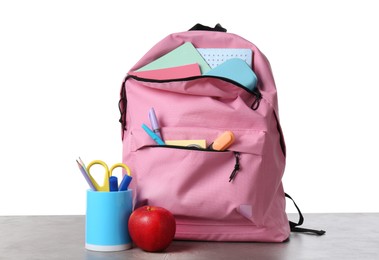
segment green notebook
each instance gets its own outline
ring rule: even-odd
[[[168,53],[162,56],[148,64],[135,71],[143,71],[160,69],[173,67],[185,65],[189,64],[198,63],[200,67],[202,74],[208,72],[211,68],[196,49],[190,42],[186,42]]]

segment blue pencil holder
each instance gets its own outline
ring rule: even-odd
[[[128,221],[132,211],[132,190],[129,189],[125,191],[111,192],[104,192],[87,190],[85,241],[85,248],[94,251],[121,251],[131,248],[132,244],[128,230]]]

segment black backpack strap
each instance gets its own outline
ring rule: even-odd
[[[214,28],[200,24],[201,23],[199,23],[195,25],[190,29],[189,30],[189,31],[198,30],[209,31],[213,31],[226,32],[228,31],[219,24],[219,23],[215,25],[215,27]]]
[[[305,228],[303,228],[297,227],[303,224],[304,220],[304,218],[299,208],[295,202],[292,198],[292,197],[285,193],[285,197],[291,199],[295,206],[298,212],[299,216],[299,218],[298,223],[297,223],[290,221],[289,222],[290,228],[292,233],[293,232],[310,233],[310,234],[323,235],[327,232],[323,230],[317,230]]]

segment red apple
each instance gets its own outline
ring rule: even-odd
[[[135,210],[131,215],[128,223],[129,233],[132,239],[137,246],[145,251],[152,252],[157,252],[165,250],[169,246],[173,239],[175,234],[176,228],[176,224],[175,219],[171,212],[161,207],[149,206],[144,206]]]

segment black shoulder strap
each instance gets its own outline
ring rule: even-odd
[[[290,228],[292,233],[293,232],[310,233],[310,234],[323,235],[327,232],[323,230],[317,230],[305,228],[303,228],[297,227],[303,224],[304,220],[304,218],[299,208],[295,202],[292,198],[292,197],[285,193],[285,196],[290,199],[291,199],[295,206],[299,214],[299,218],[298,223],[297,223],[290,221],[289,222]]]
[[[195,25],[190,29],[188,30],[191,31],[196,30],[209,31],[213,31],[226,32],[228,31],[219,24],[219,23],[215,25],[215,27],[214,28],[200,24],[201,23],[199,23]]]

